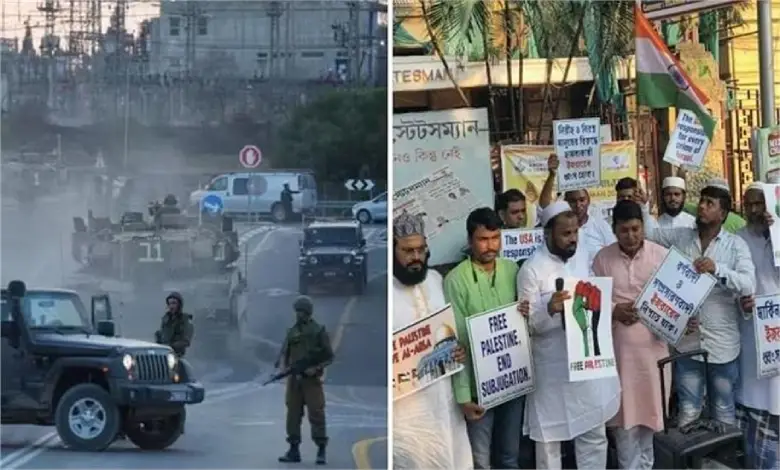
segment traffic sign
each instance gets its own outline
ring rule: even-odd
[[[348,190],[353,191],[368,191],[374,188],[375,185],[373,181],[369,179],[350,179],[346,181],[345,186]]]
[[[257,168],[261,164],[262,160],[262,155],[261,151],[258,146],[252,145],[245,145],[239,153],[239,160],[243,167],[248,168]]]
[[[218,195],[210,194],[202,199],[201,204],[202,210],[214,214],[220,214],[224,209],[223,201]]]

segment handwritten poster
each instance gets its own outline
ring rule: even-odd
[[[427,317],[394,332],[392,341],[393,381],[393,400],[397,400],[420,390],[463,369],[463,365],[455,361],[453,355],[458,342],[453,311],[451,305],[447,306]]]
[[[531,354],[529,336],[526,320],[517,312],[517,302],[507,306],[467,318],[467,328],[470,340],[472,361],[477,389],[478,404],[486,409],[490,409],[508,401],[529,393],[534,390],[533,360]]]
[[[548,174],[547,159],[555,150],[553,146],[508,145],[501,147],[502,191],[514,188],[520,190],[526,197],[528,216],[527,228],[534,227],[538,222],[538,206],[540,193]],[[598,210],[603,217],[609,218],[615,203],[615,185],[619,179],[626,177],[637,178],[638,172],[635,141],[616,141],[602,144],[600,149],[601,159],[601,180],[599,186],[588,188],[593,210]],[[557,193],[557,181],[553,189]]]
[[[663,160],[674,165],[685,166],[691,168],[700,168],[703,164],[710,142],[706,134],[695,113],[684,109],[678,109],[678,114],[675,128],[670,138],[664,154]]]
[[[780,294],[755,296],[754,319],[754,329],[756,341],[758,368],[758,378],[765,378],[780,375]]]
[[[574,382],[617,376],[617,371],[612,336],[612,279],[604,277],[594,277],[585,279],[565,279],[564,288],[572,297],[564,303],[564,319],[569,367],[569,381]]]
[[[393,200],[394,215],[398,213],[401,203],[420,211],[426,211],[426,229],[432,230],[430,264],[434,266],[459,261],[467,244],[464,226],[470,207],[494,206],[494,196],[490,152],[489,130],[487,110],[483,108],[462,108],[418,113],[399,113],[393,115],[393,165],[394,191],[402,200]],[[436,201],[422,198],[424,192],[435,187],[438,191],[446,187],[455,187],[457,191],[448,191],[441,197],[437,196]],[[464,207],[458,208],[443,206],[443,202]]]
[[[768,182],[775,182],[780,175],[780,126],[774,126],[767,128],[753,129],[751,133],[751,147],[753,154],[758,156],[759,164],[759,181]]]
[[[780,184],[764,184],[764,191],[766,210],[772,214],[776,221],[780,219]],[[769,226],[770,236],[775,266],[780,267],[780,223],[774,223]]]
[[[500,257],[508,259],[516,262],[530,258],[535,252],[544,242],[543,229],[506,229],[501,231],[501,248]]]
[[[558,173],[558,190],[562,192],[599,186],[601,179],[601,168],[600,149],[601,145],[600,122],[599,118],[586,118],[582,119],[558,120],[553,122],[553,140],[555,152],[560,162]]]
[[[651,331],[670,344],[674,345],[678,343],[684,334],[688,321],[697,311],[717,281],[713,275],[696,273],[691,261],[675,248],[671,248],[662,263],[648,282],[644,287],[642,293],[634,304],[640,319]]]

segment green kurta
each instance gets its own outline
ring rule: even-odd
[[[472,264],[470,259],[464,260],[449,272],[444,281],[445,298],[453,307],[459,341],[465,347],[467,354],[467,360],[464,370],[454,375],[452,380],[456,401],[460,404],[474,401],[477,394],[477,388],[473,377],[470,344],[466,322],[466,318],[515,302],[517,296],[516,279],[519,268],[515,262],[506,259],[498,258],[496,262],[495,279],[492,273],[487,273]]]

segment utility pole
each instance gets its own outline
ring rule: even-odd
[[[349,36],[350,60],[350,81],[354,84],[360,83],[361,78],[361,39],[360,16],[360,2],[356,1],[347,2],[349,13],[349,21],[348,26]]]
[[[282,6],[280,1],[271,1],[268,6],[267,13],[270,19],[269,56],[269,78],[273,79],[278,78],[278,70],[280,42],[280,30],[279,19],[282,14]]]
[[[775,125],[774,69],[773,50],[773,35],[772,12],[772,5],[770,0],[758,0],[758,25],[759,47],[760,87],[761,113],[761,127],[766,128]]]

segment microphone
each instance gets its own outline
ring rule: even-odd
[[[564,279],[562,278],[558,278],[555,280],[555,284],[556,292],[562,292],[564,288]]]

